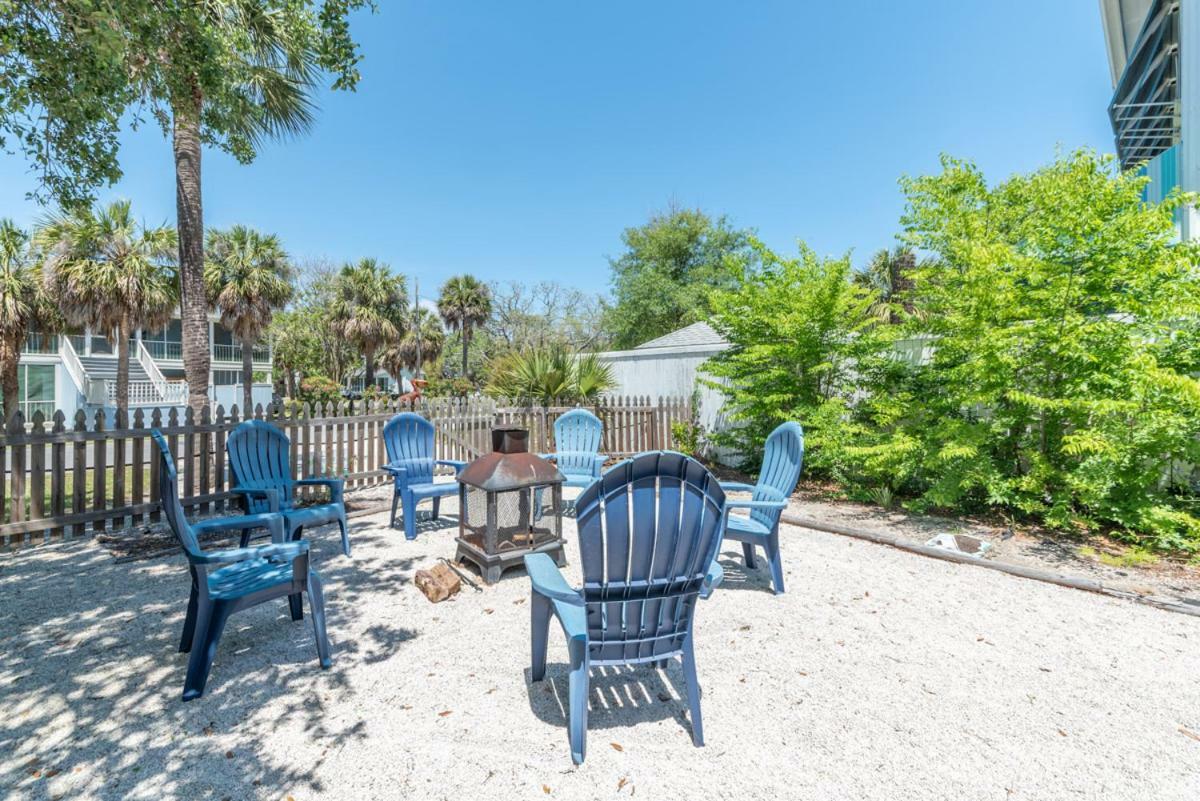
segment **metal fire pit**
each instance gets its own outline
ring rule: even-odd
[[[554,464],[528,452],[528,432],[523,429],[493,429],[492,434],[493,452],[471,462],[456,476],[459,483],[460,518],[455,563],[467,561],[477,565],[486,584],[496,583],[505,569],[521,564],[524,556],[531,553],[548,553],[561,566],[565,564],[564,541],[562,537],[562,484],[565,478]]]

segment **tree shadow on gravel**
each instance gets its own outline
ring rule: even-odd
[[[69,543],[0,561],[0,709],[0,797],[14,800],[69,797],[237,799],[260,795],[281,798],[297,788],[323,789],[316,777],[326,759],[367,736],[363,721],[328,715],[328,710],[354,693],[350,678],[356,666],[389,659],[417,636],[415,629],[383,623],[356,631],[357,610],[381,593],[395,593],[411,581],[414,559],[390,557],[387,547],[374,549],[368,561],[342,557],[335,526],[305,533],[325,585],[326,615],[335,664],[327,671],[319,668],[308,603],[303,621],[291,621],[285,598],[234,614],[222,638],[204,697],[184,704],[181,699],[188,655],[177,652],[190,581],[183,554],[132,562],[119,562],[94,543]],[[283,727],[302,730],[306,757],[282,761],[261,746],[269,733]],[[351,521],[351,538],[356,548],[387,543],[393,532],[375,523]]]

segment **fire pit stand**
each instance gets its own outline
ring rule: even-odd
[[[554,464],[528,452],[528,432],[523,429],[493,429],[492,434],[493,452],[471,462],[458,474],[460,510],[455,563],[467,561],[477,565],[486,584],[496,583],[505,569],[522,564],[523,556],[532,553],[549,553],[561,567],[565,562],[564,541],[562,537],[562,484],[565,479]]]

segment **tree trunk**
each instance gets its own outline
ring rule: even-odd
[[[375,373],[374,349],[369,349],[364,351],[365,360],[364,392],[370,387],[374,385]]]
[[[468,352],[470,337],[470,329],[464,325],[462,329],[462,377],[467,379],[468,363]]]
[[[243,408],[248,414],[253,408],[253,398],[252,394],[253,382],[253,364],[252,360],[253,340],[242,339],[242,375],[243,397]]]
[[[118,412],[128,410],[129,392],[129,379],[130,349],[129,340],[132,333],[132,327],[127,317],[123,318],[117,329],[118,338],[117,349],[118,360],[117,369],[116,405]]]
[[[20,341],[12,343],[4,343],[0,348],[0,389],[2,389],[4,427],[7,431],[7,424],[19,409],[19,373]]]
[[[173,105],[174,119],[173,145],[176,172],[177,222],[179,257],[182,337],[182,355],[189,392],[188,403],[198,415],[207,403],[211,364],[210,359],[208,305],[203,279],[204,257],[204,232],[201,187],[201,147],[199,123],[201,101],[197,91],[186,104],[178,101]]]

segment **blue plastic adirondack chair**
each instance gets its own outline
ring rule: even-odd
[[[286,542],[284,519],[278,512],[209,520],[191,524],[187,521],[178,497],[176,468],[168,445],[160,431],[152,430],[152,436],[160,450],[160,501],[167,522],[182,547],[189,562],[192,584],[179,650],[190,655],[183,696],[184,702],[200,697],[203,693],[219,640],[228,617],[238,611],[287,595],[293,620],[302,620],[302,594],[308,592],[319,659],[323,669],[332,666],[330,647],[326,632],[321,581],[317,571],[309,567],[309,543],[304,540]],[[206,553],[199,548],[198,536],[203,533],[220,530],[242,531],[242,548]],[[251,530],[267,527],[271,535],[272,544],[246,548]]]
[[[695,746],[703,745],[701,709],[693,645],[693,619],[697,597],[708,597],[724,575],[715,558],[721,541],[725,496],[716,479],[697,461],[676,452],[648,452],[615,465],[579,496],[577,521],[584,583],[581,591],[570,588],[548,554],[532,554],[523,559],[532,583],[532,680],[541,681],[545,674],[548,631],[551,613],[557,617],[567,637],[570,662],[569,687],[569,736],[573,761],[580,765],[585,757],[590,667],[654,662],[661,666],[671,657],[682,657]]]
[[[396,415],[384,426],[383,435],[388,461],[383,469],[394,476],[394,489],[390,526],[395,526],[398,503],[402,502],[405,538],[413,541],[416,537],[416,508],[419,501],[429,498],[433,503],[433,518],[437,519],[440,512],[440,501],[443,496],[458,494],[459,487],[456,482],[435,482],[433,473],[436,465],[452,466],[457,474],[465,466],[466,462],[451,460],[438,460],[434,458],[434,444],[435,430],[433,424],[416,413],[404,412]]]
[[[748,516],[728,514],[724,538],[742,543],[745,564],[748,569],[756,569],[755,547],[760,546],[765,550],[771,573],[774,592],[781,595],[784,591],[784,584],[778,530],[780,516],[797,484],[802,467],[804,449],[803,430],[797,422],[786,422],[777,427],[766,440],[763,462],[757,484],[753,486],[736,482],[720,482],[726,492],[752,492],[751,500],[728,500],[726,509],[743,508],[750,510]]]
[[[558,417],[554,424],[554,436],[555,452],[551,454],[538,454],[543,458],[554,460],[559,470],[566,478],[563,487],[586,487],[601,476],[601,469],[607,457],[598,453],[603,431],[602,421],[586,409],[575,409]]]
[[[285,434],[273,425],[261,420],[250,420],[239,424],[228,437],[226,449],[236,485],[230,491],[244,495],[248,513],[279,511],[283,516],[289,539],[299,539],[305,526],[317,526],[336,522],[340,529],[343,553],[349,557],[351,553],[343,496],[344,486],[342,479],[314,477],[295,480],[291,478],[290,442]],[[294,504],[296,486],[327,486],[331,497],[328,503],[296,508]]]

